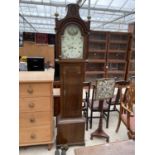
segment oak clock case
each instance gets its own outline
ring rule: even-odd
[[[79,6],[76,4],[69,4],[67,7],[68,9],[66,17],[63,19],[58,20],[56,17],[56,55],[58,62],[60,66],[60,80],[61,86],[60,109],[60,114],[57,120],[57,132],[56,143],[58,147],[65,144],[70,145],[84,145],[85,143],[84,136],[85,138],[85,120],[82,116],[82,97],[83,85],[85,73],[85,59],[87,58],[88,46],[88,34],[90,23],[82,20],[79,15]]]

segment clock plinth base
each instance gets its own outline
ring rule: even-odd
[[[84,118],[70,118],[68,119],[58,119],[57,127],[57,131],[56,144],[58,146],[63,145],[65,144],[69,146],[80,145],[85,145],[84,136],[85,138],[85,122]]]

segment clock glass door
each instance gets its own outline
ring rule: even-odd
[[[82,35],[81,32],[80,28],[76,25],[75,24],[71,24],[69,25],[65,28],[64,33],[61,37],[61,52],[62,56],[61,54],[62,59],[82,59],[83,57],[83,40],[84,40]]]

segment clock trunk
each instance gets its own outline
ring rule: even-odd
[[[60,62],[61,86],[61,117],[64,118],[70,118],[81,117],[82,115],[82,96],[84,77],[84,63],[82,62],[71,62],[65,63],[67,62],[62,62],[61,64]]]

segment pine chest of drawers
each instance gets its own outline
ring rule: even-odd
[[[52,145],[54,131],[53,128],[53,94],[52,96],[53,76],[51,72],[44,71],[46,72],[20,72],[19,75],[19,142],[20,146],[39,145],[44,144],[48,144],[48,148],[50,149]]]

